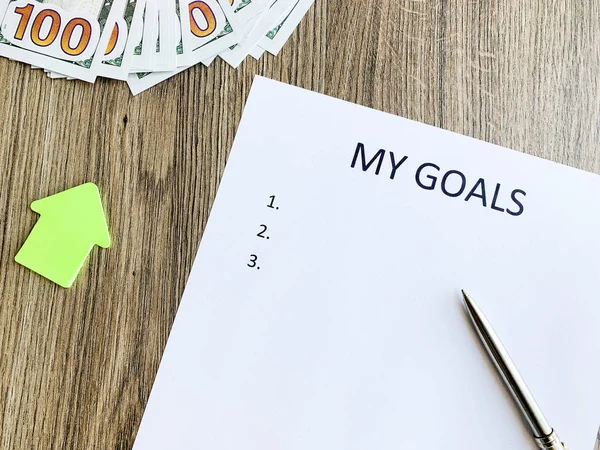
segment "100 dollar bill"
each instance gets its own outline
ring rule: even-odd
[[[0,55],[24,62],[75,78],[90,82],[94,81],[98,73],[98,67],[101,63],[103,52],[97,49],[106,49],[113,29],[105,24],[114,23],[126,0],[56,0],[48,1],[24,0],[12,0],[4,3],[5,12],[0,27]]]
[[[280,20],[260,41],[259,46],[276,56],[290,37],[312,5],[316,0],[286,0],[277,0],[276,5],[280,3],[288,4],[291,8],[282,16]]]
[[[229,0],[206,0],[202,1],[190,0],[178,0],[182,34],[181,49],[177,59],[177,66],[189,66],[197,64],[238,43],[244,37]]]
[[[138,29],[142,29],[141,16],[145,4],[145,0],[127,0],[126,4],[122,12],[117,18],[112,31],[110,39],[102,57],[102,61],[98,70],[98,75],[109,78],[121,80],[126,80],[128,75],[133,55],[133,49]]]
[[[180,27],[179,18],[176,14],[175,5],[177,0],[162,0],[159,4],[159,20],[158,39],[156,43],[156,47],[153,70],[159,72],[172,71],[177,68],[177,56],[176,51],[177,45],[180,39]]]
[[[228,0],[231,7],[238,20],[241,24],[245,24],[249,20],[255,17],[265,10],[268,6],[269,1],[265,0]]]

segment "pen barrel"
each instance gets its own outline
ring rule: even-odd
[[[554,430],[552,433],[547,436],[539,438],[535,438],[536,442],[541,449],[546,450],[568,450],[568,447],[562,442]]]

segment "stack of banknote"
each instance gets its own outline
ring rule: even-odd
[[[24,62],[45,71],[49,78],[78,79],[93,83],[98,76],[127,81],[133,94],[137,94],[196,64],[210,65],[218,56],[236,69],[248,55],[258,60],[266,51],[276,56],[315,0],[0,0],[0,56]]]

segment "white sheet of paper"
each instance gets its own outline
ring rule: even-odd
[[[488,315],[552,425],[572,449],[592,449],[600,417],[600,296],[600,177],[453,133],[258,77],[254,82],[219,191],[171,333],[133,450],[366,450],[432,449],[469,450],[536,449],[525,426],[469,323],[461,303],[460,288],[466,289]],[[481,187],[465,202],[467,195],[481,178],[486,185],[485,207]],[[366,165],[381,150],[381,167],[377,158],[364,172],[360,150],[364,147]],[[463,194],[450,197],[461,190],[462,177],[467,179]],[[405,155],[407,159],[392,172],[392,155],[397,166]]]

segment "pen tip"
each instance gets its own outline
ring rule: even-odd
[[[463,298],[463,302],[466,308],[470,310],[473,306],[473,302],[474,303],[468,294],[463,290],[461,290]]]
[[[466,310],[471,316],[472,317],[482,317],[483,315],[482,311],[480,310],[478,306],[472,298],[463,290],[461,290],[461,291],[463,295],[463,304]]]

